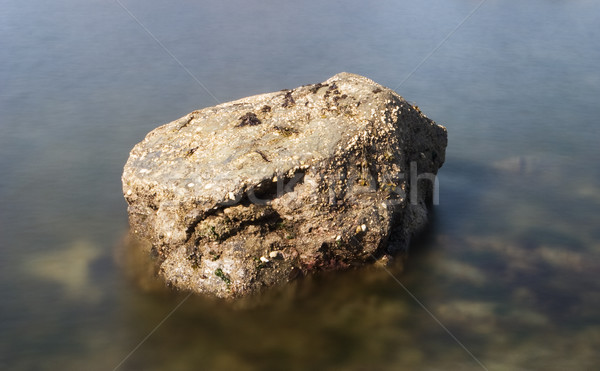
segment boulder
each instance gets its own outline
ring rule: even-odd
[[[321,83],[245,98],[196,111],[152,131],[131,152],[122,176],[124,195],[127,201],[132,240],[153,258],[157,274],[171,287],[228,298],[238,297],[318,271],[348,268],[388,258],[406,250],[411,236],[423,228],[427,220],[427,208],[434,195],[435,175],[444,162],[447,132],[396,93],[362,76],[340,73]]]

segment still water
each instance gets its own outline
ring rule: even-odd
[[[89,0],[23,1],[3,0],[0,9],[0,369],[15,370],[191,370],[335,370],[593,370],[600,362],[600,272],[599,191],[600,2],[581,0],[484,1],[466,0],[384,1],[193,1]],[[440,204],[434,210],[430,231],[412,247],[407,266],[386,271],[364,270],[312,278],[238,306],[179,294],[143,290],[119,267],[115,252],[127,228],[126,205],[121,194],[120,175],[130,149],[152,129],[196,109],[250,95],[319,82],[342,70],[363,75],[396,90],[449,130],[447,161],[440,173]]]

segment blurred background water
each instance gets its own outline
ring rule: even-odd
[[[409,74],[480,4],[473,0],[377,1],[175,1],[103,0],[3,1],[0,15],[0,368],[15,370],[143,369],[276,370],[332,369],[341,370],[453,369],[526,370],[594,369],[600,362],[600,270],[599,193],[600,3],[590,0],[487,1],[413,73]],[[434,209],[430,231],[413,246],[405,269],[392,268],[400,284],[384,271],[363,270],[303,280],[285,290],[269,293],[250,306],[234,306],[193,296],[174,309],[186,296],[143,291],[129,280],[114,260],[115,250],[127,228],[126,206],[121,193],[120,175],[130,149],[152,129],[196,109],[255,94],[319,82],[341,71],[359,73],[395,90],[449,130],[446,165],[440,170],[440,205]],[[459,345],[429,314],[434,315],[464,346]],[[197,84],[180,62],[205,86]],[[147,340],[135,348],[166,317]],[[176,60],[152,38],[166,47]]]

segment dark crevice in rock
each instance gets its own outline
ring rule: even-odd
[[[295,105],[295,101],[293,97],[292,96],[292,91],[290,90],[291,91],[287,91],[284,97],[284,101],[282,105],[282,107],[287,108],[291,107]]]
[[[287,193],[293,192],[295,187],[303,182],[305,174],[304,171],[298,170],[291,176],[277,176],[276,182],[271,179],[266,179],[259,183],[256,187],[252,187],[247,190],[244,201],[256,204],[266,204],[275,199],[282,196]]]
[[[239,116],[240,123],[236,125],[236,127],[253,126],[255,126],[261,124],[261,121],[254,112],[247,112],[247,113],[240,117]]]
[[[271,162],[266,155],[262,152],[263,151],[257,150],[252,151],[260,155],[262,159],[266,162]]]
[[[180,124],[178,128],[176,129],[180,130],[188,126],[188,125],[198,116],[192,113],[187,116],[180,120]]]
[[[231,216],[225,215],[219,215],[205,219],[196,226],[194,234],[195,236],[194,245],[198,245],[203,240],[222,242],[244,230],[251,225],[264,226],[268,229],[272,229],[276,228],[277,224],[283,222],[279,213],[269,206],[256,206],[246,207],[242,206],[248,210],[241,210],[239,214]]]
[[[312,94],[316,94],[320,88],[328,86],[328,84],[318,83],[313,85],[312,85],[310,89],[309,90]]]
[[[186,230],[186,242],[190,240],[196,231],[199,225],[205,220],[216,215],[222,214],[225,209],[237,206],[241,206],[247,208],[254,206],[263,206],[268,205],[271,201],[288,193],[293,192],[296,186],[302,184],[304,180],[305,172],[301,170],[297,170],[292,176],[279,176],[276,181],[270,179],[265,179],[256,186],[248,188],[240,197],[220,204],[214,208],[198,215],[191,221]],[[222,239],[220,234],[214,231],[214,236],[217,240]],[[210,230],[205,233],[211,234]]]

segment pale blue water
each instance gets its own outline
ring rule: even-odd
[[[368,4],[356,1],[122,1],[125,6],[208,90],[199,85],[115,0],[6,1],[0,8],[0,368],[15,370],[143,369],[274,370],[334,369],[339,370],[455,369],[475,370],[484,368],[432,318],[431,313],[489,370],[585,370],[600,365],[600,271],[599,192],[600,3],[593,1],[486,1],[403,85],[398,85],[480,3],[472,0],[381,1]],[[440,205],[436,207],[430,231],[415,247],[405,270],[391,271],[429,313],[386,272],[361,271],[306,280],[284,292],[264,296],[262,304],[243,309],[190,297],[136,350],[137,346],[185,297],[144,291],[130,281],[114,261],[115,249],[127,228],[126,205],[121,195],[120,175],[130,149],[150,130],[196,109],[245,96],[319,82],[342,70],[362,74],[396,90],[449,130],[448,160],[440,172]]]

